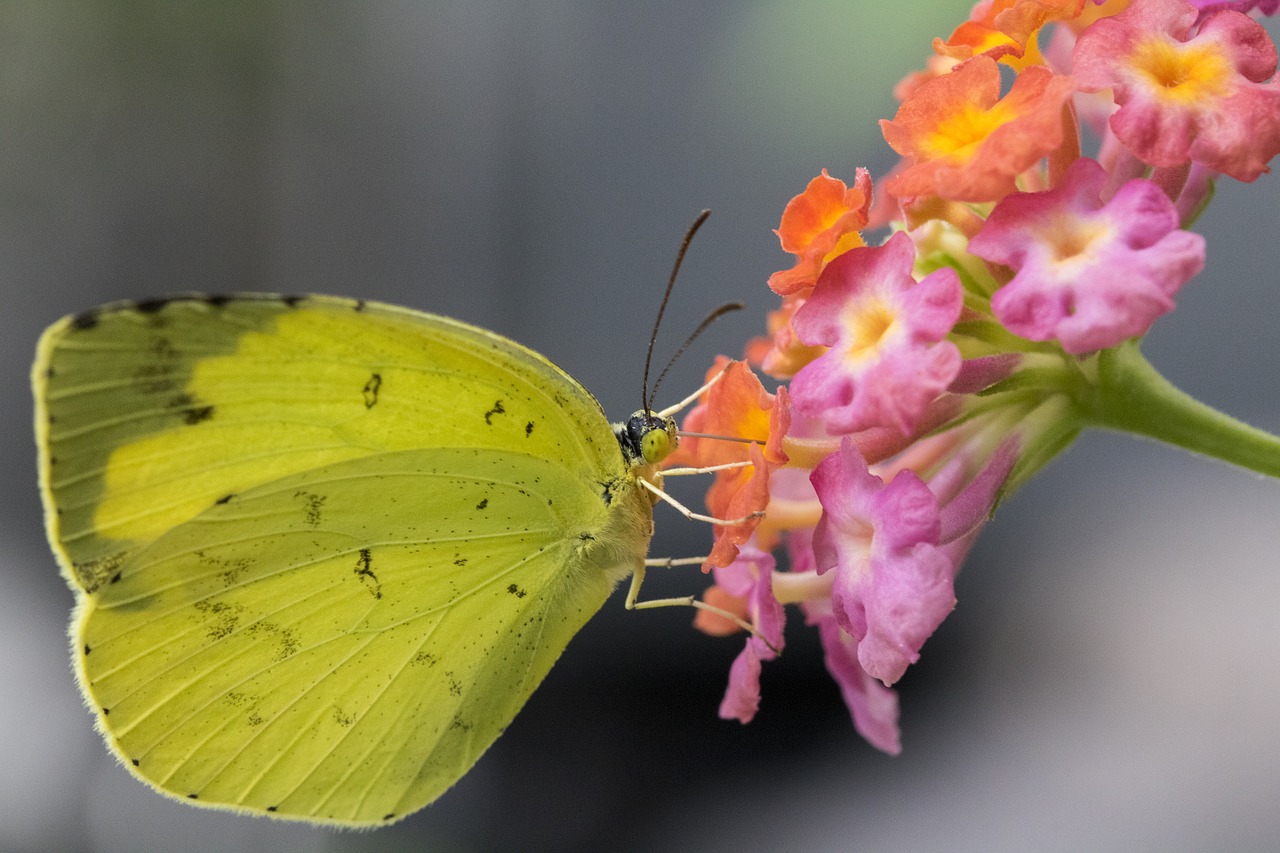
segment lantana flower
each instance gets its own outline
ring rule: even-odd
[[[873,473],[848,439],[813,472],[812,480],[825,512],[814,533],[813,548],[818,572],[836,571],[830,599],[840,627],[858,640],[858,656],[866,672],[891,686],[919,656],[919,649],[955,605],[953,581],[973,530],[989,512],[997,491],[1012,467],[1015,445],[1008,445],[958,497],[944,537],[944,527],[940,499],[913,470],[900,469],[887,484]],[[961,464],[959,458],[951,463],[957,471]],[[960,541],[958,550],[945,547]]]
[[[728,686],[718,714],[723,718],[749,722],[756,714],[760,700],[761,662],[775,659],[784,646],[784,609],[772,592],[772,579],[776,564],[772,554],[757,548],[748,547],[741,550],[732,563],[714,570],[717,594],[708,595],[708,601],[735,609],[752,624],[756,632],[748,636],[745,646],[731,666]],[[714,633],[716,616],[703,609],[699,614],[702,629]],[[732,622],[721,620],[735,629]],[[740,607],[730,600],[736,599]]]
[[[733,362],[721,358],[708,373],[708,380],[720,376],[684,421],[684,431],[745,440],[750,443],[687,437],[667,463],[711,467],[750,462],[747,466],[719,470],[708,492],[707,507],[719,519],[746,519],[735,525],[720,525],[715,528],[715,544],[705,564],[706,569],[728,566],[736,559],[739,547],[751,537],[760,520],[752,514],[765,509],[769,496],[768,484],[771,471],[788,460],[781,443],[787,431],[790,415],[788,392],[784,386],[775,394],[769,393],[745,362]]]
[[[795,406],[804,413],[821,417],[831,433],[838,435],[878,426],[892,427],[909,434],[927,406],[955,378],[960,366],[960,355],[954,344],[943,340],[960,315],[962,292],[956,272],[942,269],[917,283],[912,276],[915,251],[909,235],[899,232],[882,247],[853,249],[828,265],[812,294],[792,320],[798,336],[805,344],[829,347],[828,351],[799,371],[791,383]]]
[[[797,605],[821,639],[828,672],[839,686],[855,728],[872,746],[894,755],[901,749],[897,684],[955,605],[955,575],[992,512],[1090,427],[1128,431],[1280,478],[1280,439],[1220,413],[1176,390],[1140,355],[1139,340],[1205,263],[1205,240],[1189,230],[1222,173],[1250,181],[1280,149],[1280,85],[1273,81],[1276,51],[1259,25],[1239,12],[1275,12],[1280,0],[1189,3],[1172,0],[983,0],[926,68],[900,84],[902,108],[881,128],[902,161],[878,184],[889,191],[874,201],[865,171],[851,188],[824,172],[787,205],[777,232],[795,264],[769,280],[782,302],[768,317],[767,330],[701,399],[684,429],[748,442],[688,436],[675,456],[685,463],[719,468],[706,499],[713,516],[730,521],[763,510],[763,518],[714,527],[714,547],[704,566],[715,574],[694,624],[713,636],[752,629],[730,672],[720,716],[745,722],[760,711],[760,669],[781,647],[785,609]],[[770,391],[753,375],[753,365],[780,383]],[[996,58],[1015,76],[1005,95]],[[863,235],[883,225],[893,230],[884,242]]]
[[[1202,14],[1206,14],[1218,11],[1230,10],[1243,13],[1247,13],[1255,10],[1264,15],[1274,14],[1280,7],[1280,0],[1189,0]]]
[[[976,55],[985,55],[994,59],[1004,59],[1017,69],[1041,62],[1035,39],[1040,29],[1052,20],[1076,17],[1087,0],[981,0],[973,9],[969,19],[958,27],[947,40],[934,38],[934,48],[939,54],[963,60]]]
[[[1112,89],[1118,108],[1109,123],[1117,138],[1144,162],[1161,168],[1196,162],[1246,182],[1268,170],[1266,163],[1280,151],[1280,87],[1272,80],[1277,68],[1277,51],[1262,25],[1236,11],[1215,12],[1200,20],[1202,11],[1184,0],[1141,0],[1120,15],[1098,21],[1080,36],[1072,53],[1073,75],[1084,92]]]
[[[1000,97],[1000,74],[995,59],[978,55],[945,75],[920,84],[902,104],[893,120],[880,122],[887,143],[907,160],[907,166],[884,183],[887,192],[898,199],[931,196],[957,201],[978,202],[996,201],[1016,188],[1016,177],[1056,151],[1067,141],[1065,114],[1075,87],[1072,81],[1036,65],[1020,74],[1007,95]]]
[[[870,174],[864,169],[857,170],[854,185],[847,187],[842,180],[831,177],[824,168],[819,176],[812,180],[804,192],[791,200],[786,207],[777,231],[783,250],[796,255],[796,264],[790,269],[774,273],[769,280],[769,286],[779,295],[805,294],[811,290],[826,262],[853,247],[864,245],[859,232],[867,224],[872,195]]]
[[[1061,184],[1049,191],[1008,195],[990,214],[982,231],[969,242],[969,251],[986,260],[1012,268],[1017,274],[991,298],[992,312],[1010,331],[1034,341],[1059,340],[1068,353],[1080,354],[1106,348],[1147,332],[1154,320],[1174,307],[1173,295],[1204,267],[1205,243],[1203,236],[1179,229],[1179,216],[1172,201],[1156,184],[1145,180],[1128,181],[1105,205],[1100,198],[1109,176],[1091,159],[1080,159],[1068,171]]]

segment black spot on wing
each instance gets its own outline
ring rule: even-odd
[[[125,559],[125,551],[114,554],[78,563],[72,564],[72,572],[81,588],[87,593],[92,593],[106,585],[118,581],[120,577],[120,569]]]
[[[322,517],[321,509],[328,497],[319,495],[303,490],[295,492],[294,497],[299,499],[302,503],[304,519],[309,526],[316,527],[320,524]]]
[[[290,308],[295,308],[308,298],[304,295],[287,295],[281,297],[280,300],[283,304]]]
[[[355,574],[368,590],[374,599],[382,599],[380,583],[372,568],[371,552],[369,548],[364,548],[359,550],[359,555],[355,569]]]
[[[159,312],[174,300],[170,298],[156,298],[136,301],[133,304],[133,308],[140,313],[145,314],[155,314]]]
[[[244,607],[210,599],[202,599],[193,603],[192,607],[201,615],[196,618],[206,626],[206,633],[210,640],[220,640],[234,633],[239,626]]]
[[[215,407],[211,405],[195,407],[184,410],[183,419],[185,424],[193,426],[209,419],[213,416]]]
[[[205,295],[202,300],[210,306],[216,308],[221,308],[233,301],[234,297],[227,295]]]
[[[496,414],[505,414],[505,409],[502,400],[500,399],[495,401],[493,407],[483,414],[486,425],[492,426],[492,417]]]
[[[377,402],[378,394],[382,381],[380,374],[375,372],[371,374],[370,378],[365,384],[362,391],[364,402],[366,409],[372,408]]]
[[[518,598],[522,598],[526,596],[527,590],[518,586],[516,583],[510,583],[507,588],[507,592]]]
[[[475,507],[476,510],[483,510],[487,508],[488,504],[488,498],[483,498]]]
[[[357,299],[354,304],[353,310],[357,312],[364,312],[366,308],[366,304],[365,300],[361,299]]]
[[[99,323],[100,311],[97,309],[92,309],[73,316],[71,323],[71,327],[75,330],[82,331],[94,328]]]
[[[230,493],[214,501],[216,505],[225,505],[235,497],[235,493]]]
[[[138,366],[132,377],[133,384],[141,394],[160,394],[172,392],[177,388],[179,373],[176,368],[181,356],[168,337],[160,336],[155,338],[148,349],[148,362]]]
[[[284,627],[268,620],[260,620],[246,627],[246,633],[254,639],[273,644],[275,648],[273,657],[278,662],[283,661],[298,653],[301,648],[301,644],[296,631],[293,627]]]
[[[528,421],[525,426],[525,430],[524,430],[526,438],[530,436],[532,432],[534,427],[534,421]]]
[[[444,673],[448,683],[447,691],[451,695],[457,697],[462,696],[462,684],[457,679],[455,675],[451,670]]]

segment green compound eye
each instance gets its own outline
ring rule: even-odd
[[[614,428],[625,457],[633,464],[656,465],[670,455],[678,447],[677,428],[675,421],[669,417],[661,417],[651,412],[637,411],[623,424],[615,424]]]
[[[668,432],[668,428],[665,424],[662,428],[653,426],[643,434],[641,441],[641,452],[646,462],[650,464],[657,464],[667,457],[675,449],[676,439]]]

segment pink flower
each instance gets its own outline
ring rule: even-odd
[[[1209,14],[1193,33],[1200,11],[1185,0],[1137,0],[1121,15],[1099,20],[1082,33],[1073,51],[1073,75],[1082,91],[1092,92],[1112,88],[1119,109],[1109,120],[1116,137],[1142,161],[1161,168],[1195,162],[1247,182],[1268,171],[1267,162],[1280,151],[1280,88],[1271,79],[1277,68],[1277,52],[1262,25],[1235,10]]]
[[[759,706],[761,662],[775,658],[783,646],[784,608],[773,595],[771,581],[776,562],[770,553],[748,546],[741,549],[735,561],[727,567],[714,569],[716,585],[729,595],[746,599],[746,620],[754,626],[758,635],[749,636],[743,649],[731,666],[728,687],[719,709],[721,719],[736,719],[745,724],[752,720]]]
[[[1280,0],[1189,0],[1204,15],[1217,11],[1230,10],[1245,13],[1257,9],[1261,14],[1266,15],[1274,14],[1280,7]]]
[[[837,571],[832,590],[832,605],[838,625],[858,641],[858,658],[864,670],[891,686],[919,656],[919,649],[955,605],[952,562],[937,546],[941,529],[936,498],[913,471],[903,470],[888,484],[868,471],[866,463],[847,438],[840,451],[827,458],[813,471],[812,480],[825,512],[812,537],[817,572]]]
[[[901,751],[898,693],[866,672],[858,660],[858,641],[839,627],[828,598],[803,601],[801,606],[806,616],[806,625],[817,626],[824,651],[826,668],[838,686],[857,732],[873,746],[890,755],[898,755]],[[811,544],[812,534],[808,531],[794,531],[788,541],[792,573],[814,573],[814,562]]]
[[[920,648],[955,605],[953,579],[972,541],[985,522],[1018,457],[1020,441],[1012,437],[1003,442],[971,478],[967,475],[975,460],[968,452],[958,452],[925,484],[914,471],[903,467],[888,484],[868,470],[867,464],[850,439],[843,439],[840,450],[823,460],[810,476],[824,511],[812,538],[813,562],[819,574],[836,571],[830,597],[835,619],[842,630],[857,640],[857,657],[863,670],[891,686],[919,656]]]
[[[899,707],[897,692],[863,670],[858,654],[859,644],[855,638],[841,630],[830,610],[829,601],[804,604],[808,624],[817,626],[824,653],[826,668],[839,687],[857,732],[876,748],[890,755],[898,755],[901,751],[900,730],[898,725]]]
[[[844,434],[878,426],[894,427],[904,434],[911,433],[928,405],[945,389],[960,369],[961,359],[956,345],[944,340],[959,317],[963,295],[958,275],[950,268],[939,269],[917,284],[912,276],[914,247],[909,236],[899,231],[883,246],[854,248],[829,263],[807,302],[796,313],[791,323],[803,343],[831,348],[801,369],[791,383],[793,404],[799,412],[820,417],[831,434]]]
[[[1177,208],[1158,186],[1147,180],[1130,180],[1104,205],[1100,198],[1109,177],[1094,160],[1080,159],[1069,168],[1061,184],[1048,192],[1011,194],[995,207],[981,232],[969,242],[970,251],[981,258],[1011,267],[1017,274],[992,297],[992,311],[1014,333],[1035,341],[1058,339],[1069,353],[1080,354],[1110,347],[1146,332],[1157,318],[1174,307],[1173,295],[1204,267],[1205,238],[1180,229]]]

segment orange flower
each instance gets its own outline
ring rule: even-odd
[[[822,354],[826,348],[819,346],[808,346],[801,342],[794,332],[791,321],[796,311],[805,302],[804,298],[798,295],[783,297],[781,307],[768,313],[767,319],[768,337],[755,338],[748,344],[745,355],[748,362],[758,367],[769,376],[780,379],[790,379],[801,368]]]
[[[698,609],[695,613],[694,624],[695,628],[711,636],[730,636],[742,630],[739,624],[718,613],[704,609]],[[735,595],[714,584],[704,592],[703,600],[708,604],[744,619],[748,616],[746,597]]]
[[[1039,30],[1051,21],[1076,18],[1081,12],[1086,0],[985,0],[975,7],[969,20],[959,26],[946,41],[935,38],[933,45],[938,54],[964,60],[979,54],[1003,61],[1018,70],[1043,63],[1036,41]]]
[[[685,419],[683,429],[722,437],[751,439],[751,443],[706,438],[684,437],[677,452],[671,458],[676,464],[703,467],[750,461],[747,466],[716,472],[715,479],[707,494],[706,504],[711,514],[718,518],[740,518],[765,509],[769,498],[769,474],[787,462],[787,456],[780,447],[789,425],[790,411],[786,388],[771,395],[745,362],[731,362],[721,356],[708,375],[709,379],[724,370],[724,374]],[[737,555],[738,549],[756,529],[760,519],[753,518],[736,525],[718,525],[714,527],[715,545],[703,569],[728,566]]]
[[[858,232],[866,226],[872,194],[871,178],[866,169],[856,169],[854,186],[847,188],[843,181],[831,177],[825,169],[809,183],[805,191],[791,200],[785,208],[777,233],[784,251],[797,255],[796,264],[790,269],[774,273],[769,280],[769,287],[780,295],[804,293],[812,289],[822,269],[829,260],[853,247],[865,245]]]
[[[955,201],[994,202],[1016,189],[1016,178],[1048,155],[1054,162],[1079,153],[1059,150],[1078,147],[1069,108],[1074,88],[1072,81],[1037,65],[1021,73],[1004,99],[1000,97],[1000,74],[995,60],[980,55],[957,67],[953,72],[920,85],[902,105],[892,121],[881,120],[885,140],[909,162],[908,166],[885,183],[888,193],[901,199],[935,196]]]

